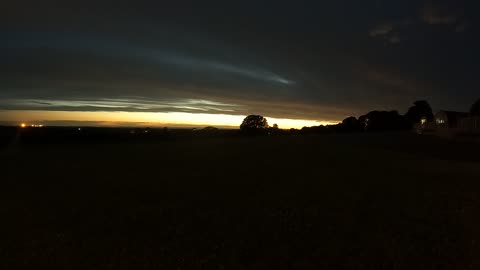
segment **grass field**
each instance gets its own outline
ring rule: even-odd
[[[18,145],[0,151],[1,180],[0,199],[0,269],[480,269],[480,145],[454,143],[436,138],[402,134],[364,134],[356,135],[297,136],[244,138],[205,138],[174,140],[148,144]]]

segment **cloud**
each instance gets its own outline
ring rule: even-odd
[[[388,34],[393,31],[394,28],[392,23],[384,23],[376,26],[372,29],[371,30],[369,34],[372,37],[383,36]]]
[[[369,36],[389,44],[397,44],[402,41],[404,36],[412,35],[415,30],[408,26],[419,26],[423,24],[434,26],[435,25],[451,26],[448,29],[454,30],[455,32],[460,33],[464,32],[469,28],[469,24],[464,15],[464,6],[462,1],[438,1],[434,2],[430,1],[425,4],[420,10],[419,16],[413,20],[411,16],[404,19],[395,21],[394,20],[381,23],[372,28],[369,32]]]
[[[373,38],[379,39],[392,44],[396,44],[400,42],[400,38],[398,33],[396,32],[394,28],[394,24],[390,22],[386,22],[388,23],[383,23],[374,27],[374,28],[370,30],[369,36]]]
[[[38,50],[48,50],[63,58],[75,55],[83,56],[75,61],[82,62],[87,54],[94,61],[110,60],[134,62],[144,66],[148,65],[158,69],[171,70],[175,69],[177,73],[215,74],[217,76],[236,78],[239,80],[280,85],[293,85],[295,81],[278,74],[265,67],[243,61],[243,59],[235,59],[235,61],[227,61],[211,55],[202,55],[202,53],[194,53],[166,47],[150,48],[137,44],[120,40],[112,40],[97,36],[63,34],[52,32],[27,33],[7,34],[2,35],[8,42],[0,45],[0,49],[15,50],[27,53]]]
[[[441,2],[428,2],[424,7],[421,13],[420,17],[423,22],[430,25],[456,25],[456,29],[460,29],[460,32],[466,29],[466,24],[464,16],[464,7],[461,1],[445,1]]]
[[[140,42],[124,41],[89,35],[48,32],[44,33],[0,33],[8,42],[0,44],[0,54],[5,64],[0,66],[6,79],[0,81],[0,109],[21,110],[77,111],[171,112],[244,114],[249,107],[251,111],[267,108],[269,102],[260,107],[251,106],[249,101],[269,97],[273,99],[289,99],[298,94],[299,83],[284,75],[285,69],[280,72],[266,61],[259,61],[247,53],[237,52],[230,48],[215,44],[206,49],[196,44],[177,46],[177,43],[155,46],[145,46]],[[222,55],[221,50],[229,51],[228,56]],[[238,105],[237,100],[243,101]]]
[[[391,32],[378,32],[375,34],[370,34],[371,37],[377,39],[384,41],[385,43],[392,44],[396,44],[400,43],[401,39],[399,33],[389,31]]]
[[[423,10],[422,15],[421,17],[424,22],[431,25],[451,25],[456,23],[459,19],[459,15],[455,12],[445,7],[432,5],[433,4],[428,4]]]
[[[400,32],[404,30],[404,28],[409,26],[413,24],[412,20],[406,17],[406,19],[394,21],[390,21],[382,23],[376,26],[370,30],[369,35],[370,37],[375,38],[382,40],[387,43],[393,44],[397,44],[401,42]]]
[[[196,99],[180,99],[161,101],[154,101],[146,99],[142,99],[129,97],[130,98],[119,98],[73,99],[57,99],[53,100],[47,99],[7,99],[0,101],[0,109],[7,110],[31,110],[54,111],[104,111],[141,112],[178,112],[201,113],[236,113],[241,107],[240,105],[217,102],[208,100]]]
[[[399,98],[399,97],[404,98],[407,96],[413,96],[422,92],[423,83],[420,81],[407,75],[395,70],[389,70],[384,68],[369,66],[363,67],[363,75],[366,79],[372,83],[381,86],[377,89],[383,89],[380,91],[388,92],[392,97]]]

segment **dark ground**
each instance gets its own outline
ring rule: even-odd
[[[347,135],[299,136],[242,138],[195,138],[144,143],[114,144],[21,144],[0,150],[1,187],[0,194],[0,269],[480,269],[480,153],[478,145],[460,144],[434,138],[403,134],[354,134]]]

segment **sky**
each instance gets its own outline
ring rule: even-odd
[[[479,1],[457,0],[446,1],[410,0],[248,1],[193,1],[75,1],[26,0],[22,1],[3,1],[0,12],[0,123],[36,122],[61,124],[124,125],[166,125],[191,126],[198,125],[239,126],[244,116],[259,113],[284,128],[308,126],[338,122],[349,116],[359,116],[373,110],[397,110],[403,114],[415,100],[427,99],[434,109],[466,111],[480,95],[477,75],[480,56],[477,34]]]

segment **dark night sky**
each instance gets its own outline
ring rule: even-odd
[[[0,10],[0,71],[0,110],[192,112],[234,114],[257,113],[272,117],[323,120],[340,120],[350,115],[359,115],[375,109],[396,109],[403,113],[416,99],[428,99],[435,109],[466,110],[480,95],[477,76],[480,57],[476,35],[478,27],[478,1],[335,0],[327,1],[128,1],[4,1]]]

